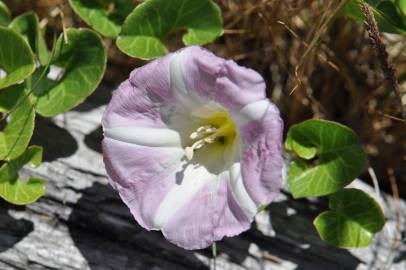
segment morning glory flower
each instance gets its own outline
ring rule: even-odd
[[[235,236],[248,229],[260,207],[270,203],[281,187],[283,162],[281,152],[283,123],[278,110],[266,97],[264,80],[257,72],[216,56],[202,47],[192,46],[167,55],[133,71],[130,76],[115,92],[104,114],[102,122],[104,134],[103,145],[104,161],[111,185],[117,190],[139,224],[149,230],[160,230],[169,241],[186,249],[202,249],[227,236]]]

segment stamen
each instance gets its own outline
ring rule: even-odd
[[[207,129],[211,128],[212,127],[208,125],[206,125],[199,127],[197,130],[197,132],[201,132]]]
[[[185,155],[190,161],[193,157],[194,153],[194,151],[203,147],[204,145],[214,143],[217,137],[217,133],[218,129],[214,127],[207,125],[205,125],[200,127],[194,132],[189,136],[192,140],[200,139],[199,140],[195,142],[189,148],[189,146],[185,148]]]
[[[190,136],[191,139],[198,139],[200,135],[198,132],[193,132]]]
[[[196,139],[200,139],[207,135],[217,132],[217,128],[215,128],[211,126],[205,125],[200,127],[194,132],[190,135],[190,138],[194,140]]]
[[[194,152],[195,150],[199,149],[205,145],[207,143],[203,140],[198,140],[200,141],[196,141],[191,147],[186,147],[185,150],[185,154],[189,161],[190,160],[193,158]]]
[[[205,141],[203,142],[209,143],[209,144],[214,142],[217,136],[215,134],[213,135],[212,135],[203,139]]]
[[[185,148],[185,155],[188,160],[193,160],[194,152],[199,149],[206,145],[215,143],[217,141],[223,145],[225,141],[225,137],[235,133],[236,127],[228,116],[220,115],[215,116],[208,122],[216,125],[216,127],[209,125],[203,125],[199,127],[193,132],[189,136],[193,143],[192,145]]]

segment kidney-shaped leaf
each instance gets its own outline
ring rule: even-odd
[[[314,220],[314,224],[321,238],[325,241],[336,246],[344,248],[353,248],[364,247],[369,245],[375,233],[379,232],[383,227],[385,223],[385,219],[381,208],[377,202],[363,191],[356,189],[344,189],[330,195],[329,206],[331,210],[323,212]]]
[[[41,29],[39,24],[39,20],[37,14],[31,11],[23,14],[15,18],[14,19],[9,26],[11,28],[25,37],[30,45],[32,51],[36,53],[38,59],[43,65],[47,64],[49,58],[49,54],[47,46]]]
[[[320,196],[332,193],[340,189],[348,184],[356,178],[363,170],[366,163],[366,157],[355,133],[347,127],[334,122],[323,120],[308,120],[299,124],[292,126],[288,133],[286,141],[286,149],[293,151],[297,156],[307,159],[318,157],[310,163],[303,160],[297,160],[292,163],[288,175],[288,181],[289,189],[295,198],[310,196]]]
[[[28,145],[33,133],[34,127],[35,112],[32,104],[29,98],[24,98],[21,93],[27,92],[16,88],[23,87],[19,85],[18,86],[14,86],[2,91],[6,92],[13,91],[20,94],[18,99],[10,93],[10,97],[13,104],[6,104],[11,111],[9,115],[9,120],[4,130],[0,132],[0,160],[10,160],[17,157],[23,153]],[[18,106],[15,109],[14,106]]]
[[[137,6],[125,21],[120,34],[117,40],[117,45],[122,51],[130,56],[145,59],[160,57],[168,51],[162,41],[168,34],[174,31],[186,28],[187,32],[183,37],[183,41],[185,45],[200,44],[204,44],[212,41],[223,33],[221,14],[219,7],[211,0],[149,0]]]
[[[45,194],[45,185],[43,181],[36,178],[31,178],[26,181],[19,178],[18,171],[25,165],[36,167],[41,163],[42,155],[42,148],[38,146],[31,146],[19,157],[4,164],[0,169],[0,197],[13,204],[22,205],[28,204],[34,202],[39,198]]]
[[[125,0],[69,0],[70,4],[75,12],[87,23],[94,29],[103,35],[107,37],[116,38],[121,30],[121,26],[125,19],[128,15],[133,10],[134,6],[131,1]]]
[[[0,25],[6,25],[10,22],[11,18],[11,14],[8,8],[4,3],[3,1],[0,1]]]
[[[59,37],[56,44],[54,56],[51,64],[52,72],[56,70],[59,74],[58,76],[50,76],[43,78],[43,82],[39,86],[34,88],[34,94],[37,98],[36,111],[43,116],[51,117],[69,110],[80,103],[94,91],[103,77],[106,65],[106,52],[101,39],[97,33],[87,29],[67,29],[68,44],[64,42],[63,34]]]
[[[26,78],[33,72],[35,68],[35,64],[33,54],[28,44],[23,37],[11,29],[0,26],[0,89],[4,88],[8,86],[16,83]]]

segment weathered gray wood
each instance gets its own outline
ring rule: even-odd
[[[21,174],[26,177],[34,175],[47,181],[47,195],[38,202],[26,207],[14,207],[1,202],[0,207],[0,269],[119,269],[208,269],[211,262],[210,249],[195,252],[182,250],[167,242],[159,232],[148,232],[139,227],[113,189],[108,186],[102,161],[99,144],[101,139],[100,120],[104,107],[99,105],[105,101],[109,93],[107,89],[101,88],[98,95],[75,111],[70,112],[51,121],[41,119],[37,121],[37,133],[32,142],[42,144],[45,148],[45,162],[37,169],[25,168]],[[311,221],[321,211],[326,208],[326,201],[293,200],[286,194],[281,194],[276,201],[265,211],[258,215],[251,230],[239,236],[222,241],[218,245],[217,269],[299,269],[303,270],[346,269],[382,269],[390,262],[395,261],[386,269],[405,270],[406,247],[400,240],[394,241],[397,223],[401,232],[405,233],[405,222],[406,204],[402,201],[397,205],[393,198],[385,195],[382,203],[385,207],[388,222],[371,247],[357,250],[346,251],[331,247],[319,240]],[[372,188],[359,181],[355,184],[374,195]],[[400,211],[400,220],[396,222],[396,208]],[[394,242],[398,247],[392,254],[391,249]]]

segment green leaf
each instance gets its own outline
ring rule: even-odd
[[[35,112],[32,104],[29,98],[24,98],[28,91],[20,90],[24,87],[20,85],[3,90],[11,97],[11,101],[9,104],[3,105],[9,111],[16,106],[18,106],[9,113],[9,120],[4,130],[0,134],[0,160],[11,160],[17,157],[23,153],[28,145],[33,133],[34,126]],[[18,98],[14,97],[11,91],[19,93]]]
[[[334,122],[323,120],[308,120],[296,125],[292,126],[288,133],[286,144],[290,145],[294,153],[300,157],[307,159],[312,158],[317,152],[317,160],[312,163],[299,160],[292,162],[288,175],[288,181],[289,189],[295,198],[299,198],[309,196],[320,196],[332,193],[340,189],[348,184],[356,178],[363,170],[366,163],[366,157],[355,133],[349,128]]]
[[[96,88],[103,77],[106,66],[106,51],[99,35],[92,31],[87,29],[67,29],[68,43],[65,43],[62,34],[58,39],[56,43],[55,52],[51,64],[51,68],[56,67],[61,68],[63,71],[60,77],[54,80],[51,80],[45,77],[34,90],[33,94],[37,99],[35,108],[38,113],[44,116],[49,117],[65,112],[76,106],[85,100]]]
[[[401,18],[405,16],[399,12],[401,11],[395,6],[393,2],[389,1],[382,1],[377,7],[378,11],[379,11],[381,16],[385,19],[385,23],[388,22],[392,25],[390,26],[394,26],[398,29],[402,29],[401,30],[402,33],[406,33],[406,24],[405,24],[403,19]],[[388,28],[388,26],[380,24],[383,25],[381,26]],[[379,22],[378,20],[378,24],[379,26]]]
[[[106,37],[115,38],[117,37],[121,30],[121,26],[125,19],[128,15],[133,10],[134,6],[131,1],[125,0],[69,0],[71,6],[76,13],[88,24],[94,29]]]
[[[401,15],[403,15],[404,19],[406,16],[406,0],[396,0],[396,5],[398,9],[399,10]]]
[[[406,33],[406,26],[405,17],[401,14],[400,10],[396,7],[394,1],[384,0],[369,0],[368,3],[373,12],[378,25],[380,31],[384,32],[402,34]],[[356,21],[363,21],[364,19],[360,8],[360,4],[361,0],[351,0],[343,7],[342,14]]]
[[[4,89],[0,92],[0,112],[8,112],[12,110],[17,104],[18,100],[22,98],[25,93],[25,89],[23,84],[16,84]]]
[[[288,138],[285,142],[285,148],[290,151],[294,151],[299,157],[309,160],[315,157],[317,150],[314,146],[310,145],[300,144],[294,140],[293,140],[290,138]]]
[[[38,146],[31,146],[20,156],[16,159],[4,164],[0,169],[0,197],[11,203],[19,205],[23,205],[35,202],[38,199],[46,193],[45,184],[42,180],[35,178],[31,178],[26,181],[19,178],[18,171],[25,165],[30,165],[36,168],[41,163],[42,155],[42,148]]]
[[[6,72],[6,76],[0,76],[0,89],[4,88],[25,79],[33,72],[35,68],[35,64],[33,54],[29,46],[22,36],[18,34],[11,29],[0,26],[0,41],[6,40],[8,42],[0,42],[0,69]]]
[[[288,174],[288,179],[295,179],[301,176],[309,167],[305,161],[298,159],[297,160],[293,160],[290,166]]]
[[[0,1],[0,25],[6,26],[7,25],[8,25],[11,19],[11,14],[8,8],[4,3],[3,1]]]
[[[398,0],[396,5],[401,18],[402,18],[403,25],[406,25],[406,0]]]
[[[186,29],[187,33],[183,36],[183,41],[185,45],[204,44],[212,41],[223,33],[221,13],[219,7],[211,0],[149,0],[137,6],[125,21],[120,34],[117,40],[117,45],[122,51],[130,56],[145,59],[150,59],[160,57],[168,51],[162,41],[168,34],[181,29]]]
[[[34,12],[30,11],[19,16],[14,19],[9,26],[13,30],[23,35],[27,40],[30,45],[31,49],[35,52],[38,58],[42,65],[45,65],[49,60],[49,52],[41,29],[39,23],[38,15]]]
[[[331,210],[323,212],[314,220],[314,224],[321,238],[325,241],[336,246],[344,248],[352,248],[365,247],[369,245],[375,233],[379,232],[383,227],[385,223],[384,215],[381,208],[377,202],[363,191],[356,189],[344,189],[330,195],[329,206]]]

